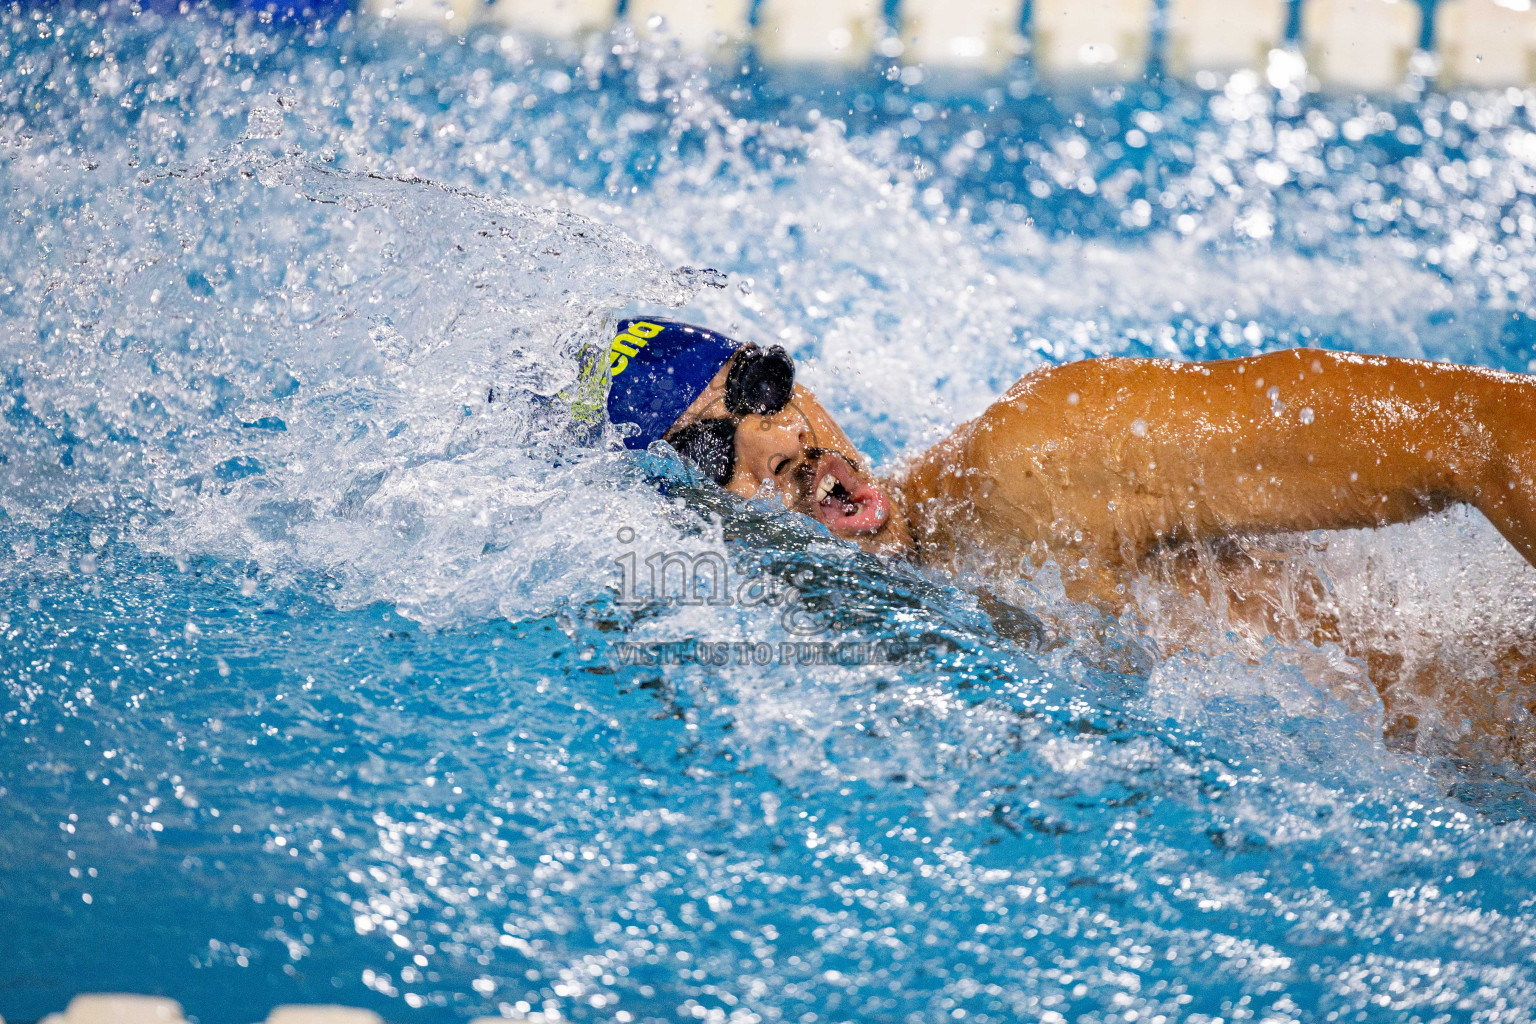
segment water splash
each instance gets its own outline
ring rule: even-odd
[[[1057,631],[1043,647],[1021,647],[956,583],[863,557],[777,512],[690,495],[685,467],[634,460],[570,424],[557,398],[612,310],[662,306],[791,350],[867,452],[887,466],[1037,365],[1106,352],[1205,358],[1309,342],[1526,369],[1530,361],[1530,131],[1524,94],[1423,95],[1374,104],[1272,92],[1239,75],[1215,93],[1172,86],[1046,98],[1023,78],[982,95],[876,76],[845,83],[745,77],[613,33],[569,49],[485,30],[461,40],[367,27],[281,28],[197,8],[186,18],[112,9],[6,12],[0,152],[9,216],[0,226],[5,638],[0,860],[9,934],[24,936],[0,1009],[23,1019],[58,1007],[68,977],[102,987],[142,987],[99,937],[132,933],[159,961],[165,986],[207,1020],[232,1020],[263,998],[345,999],[446,1020],[487,1011],[579,1019],[1127,1019],[1429,1019],[1530,1009],[1530,787],[1509,764],[1459,765],[1381,735],[1385,710],[1335,648],[1238,637],[1172,650],[1140,619],[1106,623],[1068,605],[1047,572],[1007,593]],[[1477,519],[1453,514],[1395,530],[1302,539],[1289,552],[1351,622],[1414,655],[1482,665],[1479,639],[1528,631],[1530,574]],[[841,640],[900,642],[896,661],[648,665],[620,659],[626,644],[805,642],[777,605],[620,601],[618,558],[626,552],[717,556],[738,583],[757,573],[835,617]]]

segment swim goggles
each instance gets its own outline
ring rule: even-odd
[[[793,393],[794,362],[781,346],[775,345],[765,351],[748,342],[733,355],[724,390],[724,403],[731,416],[699,420],[668,435],[666,439],[682,456],[695,464],[718,485],[725,486],[734,474],[737,453],[735,441],[738,428],[744,416],[777,414],[787,406]]]

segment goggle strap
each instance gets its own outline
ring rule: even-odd
[[[667,440],[684,457],[695,464],[718,485],[725,486],[734,474],[736,455],[735,436],[737,424],[734,420],[718,418],[697,421],[676,432]]]

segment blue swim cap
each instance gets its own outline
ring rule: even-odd
[[[625,438],[625,447],[642,450],[665,435],[677,419],[704,390],[741,344],[732,339],[701,327],[653,317],[622,319],[606,353],[611,381],[606,401],[609,420],[614,423],[632,423],[639,427],[639,433]]]

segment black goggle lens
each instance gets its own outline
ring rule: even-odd
[[[775,345],[764,351],[751,343],[741,349],[735,357],[725,385],[725,403],[728,410],[738,416],[753,414],[763,415],[780,412],[793,397],[794,363],[782,346]]]

